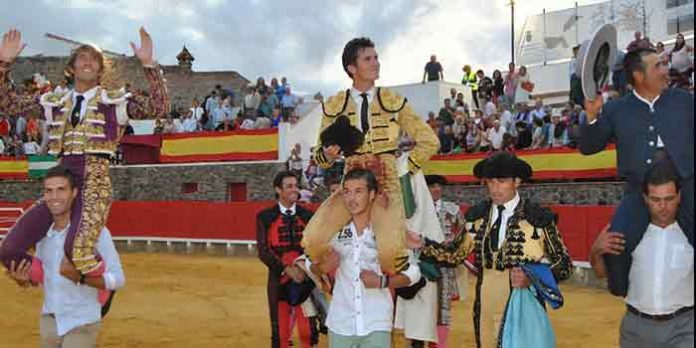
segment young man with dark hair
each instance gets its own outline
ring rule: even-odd
[[[125,280],[119,257],[107,228],[102,228],[95,246],[105,265],[105,272],[99,277],[86,277],[77,270],[64,255],[64,247],[71,222],[72,205],[79,196],[76,177],[65,167],[59,165],[48,170],[43,180],[43,202],[49,211],[53,222],[43,237],[36,245],[36,252],[32,261],[24,260],[10,261],[8,275],[21,287],[43,286],[44,298],[40,320],[40,331],[41,347],[52,348],[78,348],[95,346],[102,319],[110,307],[112,297],[100,290],[115,290],[123,287]],[[107,297],[104,305],[100,304],[99,295]]]
[[[277,204],[258,213],[257,218],[257,243],[258,257],[269,268],[267,290],[269,310],[271,325],[272,348],[288,347],[288,341],[292,338],[291,325],[291,316],[294,316],[299,332],[301,347],[306,348],[310,347],[312,334],[309,319],[305,317],[299,305],[306,300],[314,287],[312,282],[305,278],[304,272],[294,264],[295,259],[303,253],[301,243],[304,228],[312,216],[312,212],[305,208],[296,204],[299,197],[298,180],[294,173],[287,171],[282,171],[275,176],[273,183]]]
[[[13,29],[4,34],[0,47],[0,113],[17,114],[42,107],[48,128],[48,153],[59,157],[60,163],[75,173],[78,196],[72,207],[74,211],[68,228],[65,246],[65,253],[69,261],[84,275],[99,277],[104,266],[96,251],[95,245],[106,222],[111,201],[112,190],[109,175],[109,161],[115,155],[121,134],[118,125],[125,125],[128,118],[164,117],[169,110],[169,102],[163,77],[154,58],[152,38],[142,27],[140,31],[141,48],[131,43],[134,53],[144,68],[144,74],[150,85],[150,98],[141,93],[126,94],[109,91],[101,85],[101,78],[105,73],[104,56],[100,50],[90,45],[82,45],[73,51],[64,72],[75,81],[74,88],[62,96],[49,92],[40,97],[16,94],[9,85],[9,71],[12,63],[25,46],[18,31]],[[32,260],[26,251],[44,237],[52,222],[50,210],[42,200],[23,214],[11,229],[0,247],[0,259],[7,268],[11,261]]]
[[[634,251],[649,223],[649,213],[641,193],[645,175],[652,163],[663,160],[671,161],[681,178],[682,194],[677,216],[679,225],[693,246],[694,203],[694,99],[692,94],[679,89],[668,88],[668,68],[652,48],[638,48],[627,53],[624,62],[627,80],[635,87],[631,93],[603,105],[602,98],[598,97],[593,101],[585,100],[585,110],[589,124],[581,126],[581,136],[579,142],[580,151],[587,155],[601,151],[611,142],[615,141],[619,175],[625,178],[627,182],[623,197],[613,216],[610,230],[623,234],[627,247],[620,255],[604,255],[609,287],[613,295],[627,296],[630,261],[630,254]]]
[[[415,140],[416,146],[408,155],[408,170],[412,173],[419,171],[421,167],[439,149],[439,141],[429,126],[414,111],[405,98],[386,88],[375,87],[376,81],[379,77],[380,63],[372,40],[363,37],[351,40],[345,45],[342,57],[343,68],[353,82],[351,88],[327,99],[324,103],[320,129],[323,130],[332,125],[339,115],[347,116],[352,126],[364,133],[364,143],[352,154],[345,157],[346,172],[354,168],[368,168],[375,173],[380,184],[379,193],[388,197],[383,203],[372,205],[371,223],[374,235],[378,242],[380,264],[386,273],[396,273],[408,267],[408,257],[404,241],[406,233],[406,219],[400,181],[397,172],[397,157],[398,144],[402,131]],[[305,251],[310,258],[319,259],[328,251],[328,245],[336,233],[343,228],[350,219],[350,212],[342,202],[340,195],[334,194],[322,204],[307,227],[303,244]],[[314,158],[318,165],[325,169],[330,168],[344,156],[339,145],[318,143],[314,148]]]
[[[420,271],[416,265],[410,265],[402,271],[391,275],[383,272],[377,254],[377,240],[372,228],[372,207],[376,202],[378,191],[378,180],[370,170],[357,168],[347,172],[344,178],[340,197],[350,215],[350,220],[332,239],[329,252],[323,255],[321,259],[305,259],[305,268],[311,272],[314,277],[335,272],[335,284],[333,290],[333,296],[326,322],[329,332],[330,348],[369,348],[374,347],[387,348],[391,346],[391,332],[393,323],[394,301],[390,290],[412,285],[420,280]]]
[[[649,212],[650,223],[640,236],[637,246],[628,256],[629,262],[627,292],[625,299],[627,310],[620,328],[620,347],[694,347],[694,254],[693,247],[677,220],[677,215],[683,191],[680,186],[680,179],[673,165],[668,161],[661,161],[654,164],[647,173],[643,185],[642,196]],[[620,233],[610,232],[608,225],[598,236],[591,248],[590,260],[596,275],[601,278],[607,277],[604,255],[621,255],[626,249],[624,235]]]

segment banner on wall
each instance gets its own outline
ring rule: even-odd
[[[557,149],[530,150],[517,153],[518,157],[526,161],[533,169],[533,179],[537,180],[548,179],[577,179],[600,178],[611,178],[617,176],[616,163],[616,148],[612,146],[596,154],[588,156],[583,155],[576,149],[565,148]],[[446,177],[449,182],[457,183],[475,182],[479,180],[473,175],[473,169],[476,163],[482,159],[488,157],[487,153],[474,154],[440,155],[432,157],[423,167],[424,174],[438,174]]]
[[[278,129],[266,129],[262,130],[253,130],[222,132],[207,132],[163,135],[159,159],[161,163],[210,162],[221,161],[241,161],[274,160],[278,159]]]

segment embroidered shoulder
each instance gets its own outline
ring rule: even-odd
[[[532,226],[537,227],[546,227],[552,224],[557,222],[557,215],[549,208],[543,207],[537,203],[530,202],[526,202],[524,208],[524,217]]]
[[[406,98],[391,90],[387,88],[381,87],[377,89],[377,96],[381,106],[386,111],[393,113],[399,112],[403,109],[407,102]]]
[[[132,94],[132,93],[119,90],[111,90],[101,89],[101,102],[105,104],[121,104],[125,103]]]
[[[56,107],[64,105],[70,92],[57,93],[53,92],[48,92],[41,95],[40,100],[40,104],[45,107]]]
[[[322,109],[325,116],[331,117],[335,117],[344,112],[347,106],[349,93],[346,91],[342,91],[337,94],[328,98],[325,102],[322,103]]]
[[[484,201],[474,206],[470,207],[467,211],[465,215],[465,220],[469,222],[473,222],[474,221],[485,217],[488,212],[490,208],[490,201]]]

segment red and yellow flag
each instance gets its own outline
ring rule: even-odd
[[[28,178],[29,164],[26,158],[4,157],[0,155],[0,179],[13,180],[22,180]]]
[[[533,179],[575,179],[598,178],[609,178],[617,176],[616,163],[616,151],[613,145],[596,154],[587,156],[583,155],[576,149],[565,148],[561,149],[549,149],[522,151],[516,153],[519,158],[525,160],[533,169]],[[423,168],[424,174],[438,174],[446,177],[449,182],[457,183],[474,182],[478,180],[473,174],[473,168],[478,161],[489,156],[485,152],[476,154],[440,155],[431,158]]]
[[[277,159],[278,153],[278,129],[265,129],[263,130],[250,130],[240,131],[170,134],[163,136],[160,154],[160,163],[167,163],[198,162],[273,160]]]

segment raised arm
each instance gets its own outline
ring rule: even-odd
[[[18,95],[12,88],[9,79],[9,73],[11,65],[27,44],[21,41],[21,33],[15,29],[11,29],[3,35],[0,45],[0,113],[8,115],[12,115],[21,114],[34,109],[40,108],[38,95]]]
[[[614,136],[614,128],[611,117],[613,106],[611,103],[606,105],[602,111],[602,99],[599,95],[594,101],[585,101],[585,107],[588,123],[581,127],[581,134],[579,142],[579,148],[581,153],[585,155],[593,154],[602,151]]]
[[[154,59],[153,44],[152,40],[149,34],[141,27],[139,32],[140,34],[141,46],[137,47],[132,41],[130,44],[136,57],[139,59],[144,69],[144,74],[149,86],[149,94],[144,93],[139,91],[134,93],[130,100],[128,111],[129,117],[136,119],[142,119],[149,118],[153,119],[166,117],[170,110],[170,103],[162,72]]]

